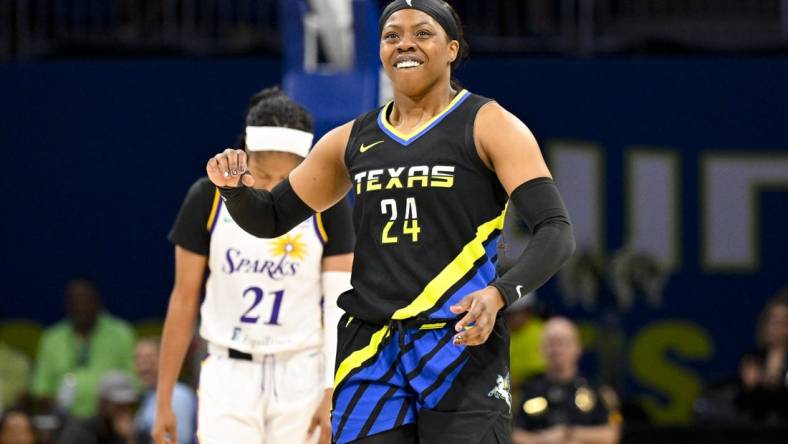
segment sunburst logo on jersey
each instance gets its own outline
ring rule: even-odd
[[[271,252],[274,256],[282,256],[282,259],[289,257],[293,259],[300,260],[305,259],[307,252],[305,243],[301,241],[302,234],[298,234],[291,236],[289,233],[274,240]]]

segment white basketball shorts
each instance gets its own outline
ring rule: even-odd
[[[203,363],[199,380],[197,436],[199,444],[295,444],[315,442],[318,436],[317,430],[310,438],[307,434],[312,416],[324,396],[323,366],[324,357],[321,349],[313,349],[286,354],[266,355],[253,355],[251,360],[229,358],[227,349],[209,344],[209,357]]]

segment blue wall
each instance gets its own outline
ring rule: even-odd
[[[277,60],[183,61],[154,60],[141,62],[64,62],[0,65],[2,96],[0,100],[0,144],[8,166],[2,177],[7,195],[14,203],[4,209],[2,281],[6,283],[0,317],[27,317],[50,324],[62,316],[62,287],[65,280],[78,273],[98,278],[109,310],[131,319],[163,316],[172,279],[172,248],[164,238],[189,185],[203,173],[207,158],[232,144],[241,130],[248,97],[260,88],[278,83],[281,69]]]
[[[84,273],[99,279],[109,310],[131,320],[163,317],[172,280],[172,249],[165,237],[188,185],[203,172],[205,159],[235,141],[249,94],[279,81],[281,69],[278,60],[227,60],[161,60],[98,62],[48,62],[0,65],[0,142],[4,163],[2,182],[6,203],[2,220],[2,299],[0,319],[27,318],[46,325],[62,317],[62,285],[67,278]],[[702,359],[666,349],[673,361],[711,379],[734,373],[739,355],[752,345],[755,317],[766,298],[788,283],[784,273],[788,262],[788,194],[780,187],[761,194],[760,267],[749,273],[706,272],[700,267],[699,157],[704,152],[788,152],[788,58],[722,58],[718,57],[573,59],[536,58],[476,59],[469,61],[459,76],[470,90],[493,97],[527,123],[545,147],[555,140],[569,139],[598,145],[604,158],[606,206],[606,249],[613,252],[624,244],[624,155],[631,146],[650,146],[673,150],[681,161],[682,265],[666,286],[664,306],[656,310],[639,304],[620,318],[629,341],[645,326],[676,318],[700,326],[712,342],[712,355]],[[657,385],[635,378],[631,385],[663,403],[671,401]],[[553,282],[541,296],[553,309],[564,310]],[[565,310],[581,319],[595,319],[599,314],[573,309]]]

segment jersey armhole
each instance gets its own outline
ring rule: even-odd
[[[360,127],[362,126],[362,120],[367,116],[362,116],[354,119],[345,149],[344,153],[343,158],[348,176],[350,179],[350,160],[349,158],[352,153],[352,148],[358,132]]]
[[[476,108],[473,112],[473,117],[470,123],[466,128],[466,146],[470,147],[469,154],[472,160],[476,163],[480,170],[494,175],[496,172],[483,161],[479,153],[479,148],[476,144],[474,135],[475,133],[475,127],[478,115],[482,108],[492,103],[498,103],[492,99],[486,99],[485,101],[475,106]]]

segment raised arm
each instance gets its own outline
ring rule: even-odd
[[[218,187],[228,209],[236,223],[247,232],[258,237],[270,238],[282,235],[314,213],[329,208],[345,196],[351,186],[344,162],[344,154],[352,126],[351,122],[334,129],[319,140],[305,160],[291,172],[289,178],[278,185],[271,192],[251,188],[254,184],[254,179],[247,171],[246,153],[241,150],[226,150],[210,159],[207,164],[206,170],[211,181]]]

